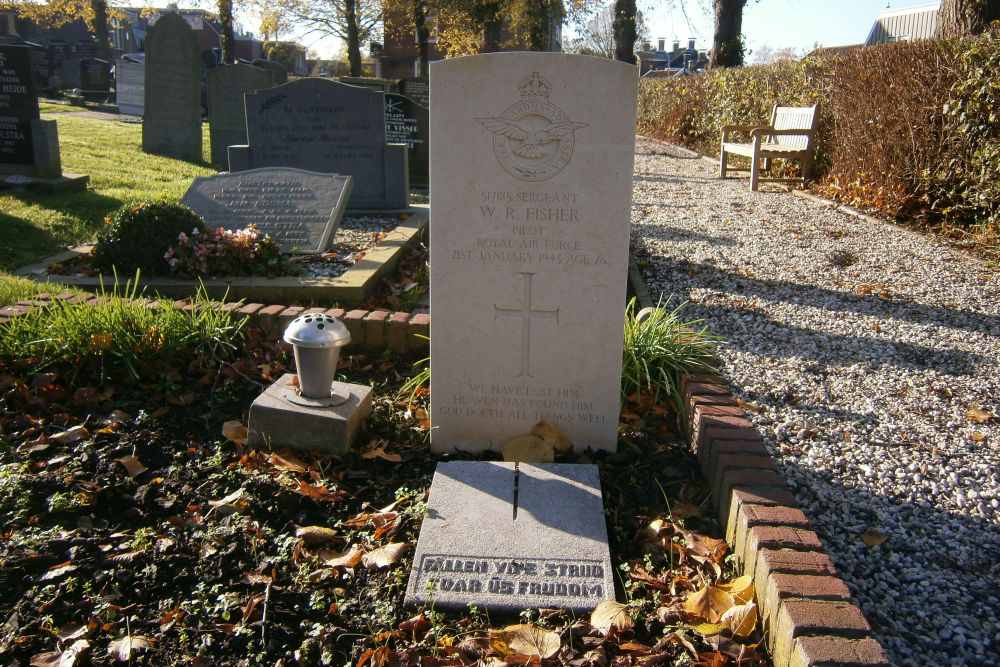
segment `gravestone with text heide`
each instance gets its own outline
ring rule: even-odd
[[[202,161],[202,141],[200,83],[200,48],[197,36],[186,21],[174,11],[161,16],[149,29],[145,42],[144,110],[142,132],[142,147],[144,152],[194,162]]]
[[[268,234],[280,245],[283,252],[315,253],[325,251],[330,245],[341,222],[352,187],[352,177],[286,168],[262,168],[246,171],[195,178],[181,202],[204,219],[209,228],[241,229],[253,224],[259,232]]]
[[[578,451],[588,448],[610,450],[616,448],[622,351],[622,321],[626,289],[637,76],[634,68],[611,60],[584,56],[512,53],[453,59],[431,64],[431,180],[434,185],[431,234],[431,310],[434,320],[432,352],[431,448],[436,452],[499,450],[506,440],[527,433],[540,419],[553,423]]]
[[[354,189],[349,208],[402,209],[408,205],[408,186],[405,145],[386,144],[383,93],[319,78],[305,78],[245,95],[248,144],[229,146],[229,167],[232,172],[268,166],[279,166],[354,176]]]
[[[57,179],[61,176],[61,162],[58,141],[56,121],[40,120],[31,48],[23,46],[0,45],[0,174],[10,174],[28,178],[35,177]]]
[[[209,124],[211,161],[215,164],[224,166],[228,164],[228,146],[246,143],[246,119],[244,95],[260,89],[271,87],[272,75],[269,71],[243,63],[218,67],[206,72],[207,100],[207,112]]]

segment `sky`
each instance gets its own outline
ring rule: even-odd
[[[816,44],[827,47],[863,43],[869,34],[877,13],[886,9],[899,9],[924,4],[929,0],[748,0],[743,16],[743,32],[746,37],[748,49],[747,63],[754,62],[754,52],[766,46],[775,51],[785,48],[793,48],[798,56],[810,52]],[[638,4],[650,27],[650,38],[655,46],[657,38],[666,38],[668,50],[674,38],[686,43],[689,37],[695,37],[697,48],[710,50],[714,28],[711,0],[639,0]],[[314,37],[300,37],[300,42],[319,53],[322,58],[335,58],[340,47],[339,40],[318,40]],[[242,22],[247,30],[257,32],[257,23],[245,18]],[[687,21],[681,4],[686,8]]]

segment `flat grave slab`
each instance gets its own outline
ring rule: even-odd
[[[478,461],[439,462],[435,472],[428,501],[428,512],[423,521],[405,598],[406,605],[429,605],[449,609],[466,609],[470,604],[504,612],[517,612],[526,608],[550,607],[589,612],[601,602],[614,599],[614,584],[597,466],[572,464],[520,464]]]
[[[259,231],[269,234],[287,252],[315,253],[327,250],[342,220],[353,186],[353,177],[334,174],[312,172],[298,169],[270,167],[196,178],[181,201],[205,219],[206,225],[212,228],[241,229],[252,223]]]

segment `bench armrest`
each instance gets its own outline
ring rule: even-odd
[[[794,135],[805,136],[811,139],[811,138],[815,130],[807,129],[775,129],[768,127],[763,128],[758,128],[751,130],[751,137],[763,136]]]
[[[722,128],[722,142],[727,142],[730,132],[744,132],[751,133],[758,130],[767,130],[772,129],[768,126],[764,125],[724,125]]]

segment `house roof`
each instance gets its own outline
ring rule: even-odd
[[[865,43],[866,46],[886,43],[902,39],[911,40],[931,38],[935,33],[940,2],[931,2],[904,8],[881,11],[876,16],[876,20]]]

